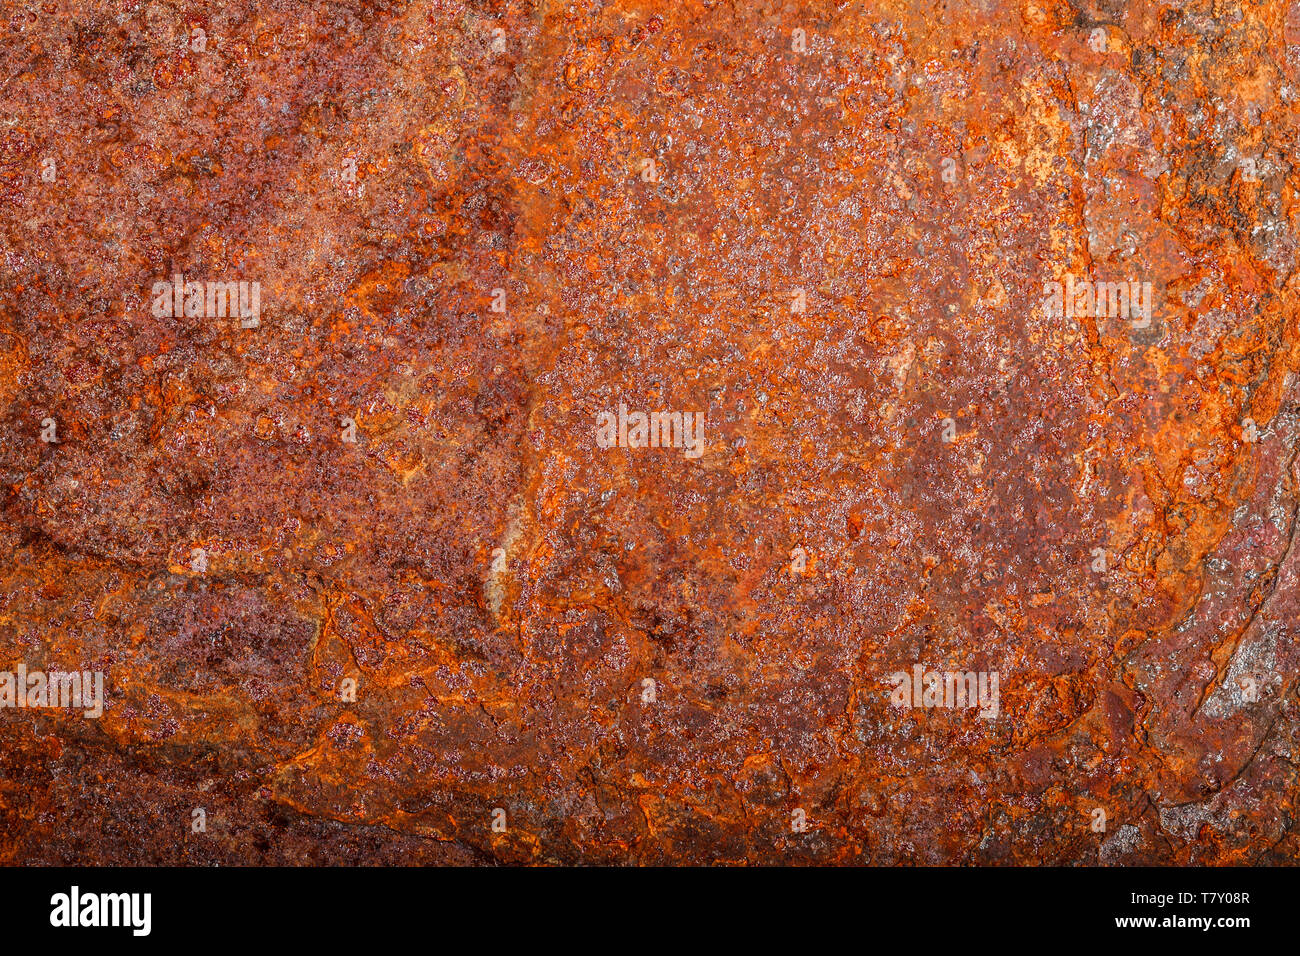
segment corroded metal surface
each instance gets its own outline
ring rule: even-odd
[[[0,669],[103,674],[103,714],[47,705],[0,708],[0,859],[8,863],[700,863],[1293,863],[1297,856],[1298,427],[1296,250],[1300,3],[1010,2],[829,4],[372,2],[175,4],[8,3],[0,52]],[[621,409],[701,414],[700,444],[636,448],[635,427],[601,441],[598,422]],[[896,676],[916,669],[996,678],[980,708],[898,698]],[[212,313],[212,283],[257,283],[257,306],[228,307]],[[1082,281],[1116,283],[1103,296],[1074,297]]]

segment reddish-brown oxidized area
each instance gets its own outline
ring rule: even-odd
[[[1180,2],[759,3],[157,2],[6,4],[0,79],[0,667],[103,672],[104,710],[0,708],[0,859],[7,863],[1293,863],[1300,854],[1297,688],[1300,595],[1296,258],[1300,4]],[[599,447],[596,417],[617,408],[704,413],[704,449]],[[998,674],[999,710],[891,705],[891,674],[914,669]],[[156,282],[258,282],[259,321],[155,309]],[[1150,284],[1150,314],[1064,314],[1045,305],[1047,284],[1065,279]]]

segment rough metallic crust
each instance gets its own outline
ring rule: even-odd
[[[0,710],[0,859],[7,863],[1289,863],[1297,859],[1297,392],[1296,187],[1300,4],[1266,2],[670,3],[248,2],[56,3],[7,5],[0,51],[0,666],[103,669],[109,702],[99,721],[59,711]],[[912,666],[1001,672],[1001,714],[891,708],[886,675]],[[1151,325],[1044,314],[1043,284],[1064,274],[1151,280],[1157,303]],[[618,405],[706,412],[708,452],[597,448],[594,415]],[[261,281],[262,324],[152,315],[149,289],[178,269],[198,279]],[[1259,700],[1244,700],[1238,679],[1261,674]],[[344,677],[360,682],[356,704],[338,699]],[[59,422],[58,444],[39,440],[43,419]],[[340,441],[341,418],[356,419],[357,444]]]

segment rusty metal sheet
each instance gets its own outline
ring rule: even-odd
[[[954,3],[494,2],[53,2],[5,4],[0,66],[0,858],[7,864],[598,863],[1286,864],[1297,859],[1298,385],[1296,244],[1300,4],[1031,0]]]

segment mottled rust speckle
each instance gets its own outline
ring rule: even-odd
[[[68,710],[0,709],[0,862],[19,863],[1293,863],[1297,860],[1300,403],[1296,258],[1300,3],[978,0],[969,3],[479,2],[55,2],[7,4],[0,50],[0,667],[103,670],[108,702],[98,721]],[[887,675],[914,665],[1001,674],[1001,713],[891,707]],[[705,412],[706,454],[596,446],[595,415],[618,406]],[[1047,314],[1043,285],[1064,275],[1153,283],[1152,320]],[[261,321],[153,314],[152,286],[178,272],[193,280],[260,282]]]

